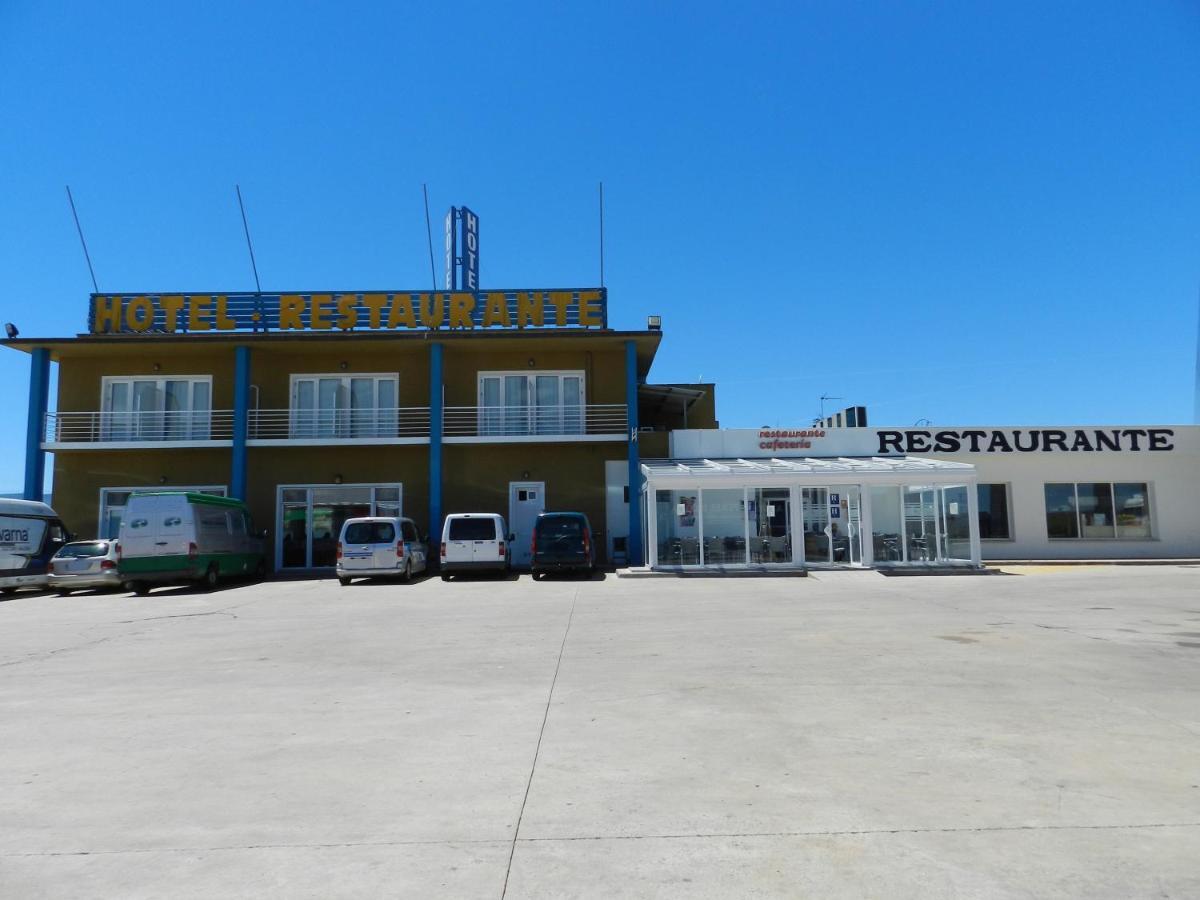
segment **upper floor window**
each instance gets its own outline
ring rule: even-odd
[[[102,383],[101,439],[112,441],[206,440],[210,437],[212,376],[173,376],[165,378],[143,377],[104,377]]]
[[[292,375],[290,436],[296,438],[353,438],[396,437],[398,427],[398,376],[393,374],[358,374],[354,375]]]
[[[577,371],[561,372],[480,372],[478,385],[479,429],[481,435],[580,434],[584,432],[584,373]]]

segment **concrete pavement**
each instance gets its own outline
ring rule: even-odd
[[[1119,897],[1200,896],[1200,568],[1078,568],[991,577],[886,578],[874,573],[819,573],[807,579],[667,579],[366,584],[342,589],[333,580],[267,583],[206,594],[164,589],[142,599],[127,595],[27,596],[0,603],[0,707],[4,752],[0,775],[0,897]]]

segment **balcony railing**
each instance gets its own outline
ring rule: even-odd
[[[627,419],[625,404],[596,404],[569,406],[449,407],[444,410],[444,434],[447,439],[522,441],[618,440],[626,433]],[[199,444],[233,440],[234,411],[230,410],[179,412],[47,412],[45,419],[44,441],[49,444]],[[430,436],[430,415],[427,406],[389,409],[337,410],[250,409],[248,417],[248,440],[319,444],[358,441],[375,442],[419,442]]]
[[[204,411],[117,412],[105,411],[67,412],[50,412],[46,414],[44,440],[51,443],[148,443],[226,441],[232,438],[233,412],[224,410]]]
[[[430,419],[428,406],[391,409],[258,409],[249,411],[249,436],[251,440],[333,441],[428,438]]]
[[[574,437],[624,436],[627,423],[627,412],[624,404],[591,404],[587,405],[477,407],[446,407],[445,412],[445,438],[453,438],[551,440],[569,440]]]

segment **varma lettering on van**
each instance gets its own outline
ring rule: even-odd
[[[138,594],[145,594],[155,585],[196,581],[210,588],[215,587],[220,579],[234,577],[261,577],[266,571],[263,534],[255,531],[246,505],[239,500],[204,494],[179,491],[136,493],[129,498],[120,529],[118,570],[125,583]]]
[[[22,587],[42,587],[48,582],[49,560],[71,538],[58,516],[50,506],[40,501],[0,500],[0,591],[9,594]]]

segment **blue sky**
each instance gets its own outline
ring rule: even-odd
[[[62,3],[0,0],[0,320],[14,320],[28,337],[83,331],[90,284],[63,190],[73,186],[102,290],[252,290],[233,184],[243,186],[264,289],[424,288],[430,281],[420,186],[428,182],[435,224],[449,204],[467,204],[481,215],[483,287],[586,286],[598,281],[596,182],[605,181],[611,325],[642,328],[647,314],[662,314],[666,337],[652,376],[658,381],[716,380],[723,426],[803,425],[815,415],[822,392],[868,406],[876,424],[1183,422],[1192,420],[1200,260],[1200,10],[1196,3],[664,3],[544,4]],[[0,382],[10,427],[0,434],[0,490],[20,489],[28,367],[24,354],[0,351]]]

